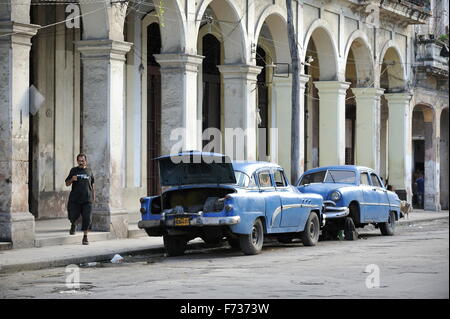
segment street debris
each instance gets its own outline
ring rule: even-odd
[[[115,254],[113,258],[111,259],[111,263],[120,263],[124,262],[124,258],[118,254]]]

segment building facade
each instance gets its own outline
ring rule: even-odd
[[[138,197],[159,192],[157,171],[153,158],[177,150],[203,149],[229,153],[234,159],[278,161],[291,174],[291,118],[292,72],[287,30],[287,12],[284,0],[166,0],[119,1],[89,0],[72,1],[3,0],[0,8],[0,241],[11,241],[15,247],[33,246],[35,219],[65,218],[68,193],[64,180],[80,151],[85,152],[95,175],[97,200],[94,206],[93,229],[110,232],[119,238],[127,236],[128,213],[139,209]],[[324,165],[357,164],[375,168],[396,190],[402,198],[413,201],[414,172],[421,170],[425,173],[425,209],[448,209],[448,58],[439,56],[444,43],[430,39],[431,28],[444,26],[439,32],[448,35],[448,19],[432,19],[449,6],[442,1],[422,1],[292,0],[294,23],[301,64],[299,135],[300,162],[302,170]],[[234,132],[243,147],[241,153],[226,135]]]

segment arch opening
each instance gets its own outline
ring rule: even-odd
[[[434,142],[435,138],[434,119],[434,111],[430,106],[418,104],[413,108],[412,125],[412,173],[413,207],[420,209],[427,208],[429,200],[436,192],[435,186],[436,170],[436,160],[435,155],[437,150]]]

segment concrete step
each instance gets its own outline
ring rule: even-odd
[[[36,236],[35,241],[35,247],[42,247],[59,245],[74,244],[81,244],[83,236],[83,233],[80,232],[75,235],[62,234],[51,236],[44,234]],[[90,232],[88,235],[89,242],[93,242],[102,241],[110,239],[110,232]]]
[[[130,227],[128,231],[128,238],[135,238],[146,237],[148,236],[145,230],[137,228],[132,228]]]
[[[10,242],[0,242],[0,251],[4,250],[8,250],[12,249],[12,243]]]

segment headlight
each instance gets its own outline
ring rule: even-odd
[[[334,191],[331,195],[331,200],[333,200],[335,202],[341,199],[341,193],[337,191]]]

